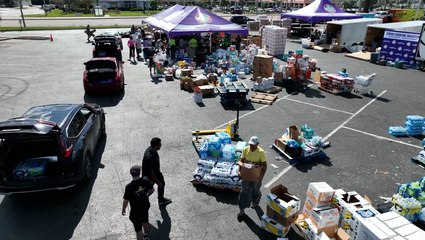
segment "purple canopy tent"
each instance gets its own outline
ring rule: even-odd
[[[179,36],[189,35],[195,33],[222,32],[244,35],[248,35],[248,30],[239,25],[235,24],[204,9],[196,6],[182,6],[177,4],[157,14],[142,20],[155,28],[161,29],[163,31],[171,38]]]
[[[303,20],[310,23],[314,23],[322,21],[333,20],[350,19],[361,18],[363,17],[355,14],[346,13],[342,10],[336,6],[328,0],[315,0],[314,2],[303,8],[296,11],[281,14],[281,18],[295,18]]]

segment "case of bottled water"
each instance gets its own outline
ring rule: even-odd
[[[397,137],[402,136],[407,136],[407,132],[405,128],[401,126],[391,126],[390,128],[389,126],[388,132],[389,134]]]
[[[201,159],[207,159],[210,155],[211,157],[210,151],[209,153],[208,141],[204,141],[201,146],[199,150],[199,154]]]
[[[221,144],[231,144],[231,139],[229,135],[228,133],[227,135],[227,133],[223,131],[224,132],[219,132],[215,133],[215,136],[218,137]]]
[[[227,144],[222,148],[223,158],[226,161],[235,161],[235,157],[236,147],[231,144]]]

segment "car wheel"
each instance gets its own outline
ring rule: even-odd
[[[91,157],[89,153],[86,153],[84,157],[83,164],[83,182],[87,182],[90,181],[92,174],[92,161]]]

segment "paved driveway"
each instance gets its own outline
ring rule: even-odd
[[[88,185],[67,191],[0,197],[0,230],[4,239],[135,239],[133,229],[129,219],[120,215],[124,186],[130,181],[129,168],[135,164],[141,164],[141,158],[151,138],[157,136],[163,138],[163,147],[159,153],[162,161],[161,165],[167,182],[165,194],[174,200],[164,211],[160,211],[156,202],[156,193],[151,198],[150,221],[154,227],[152,239],[275,239],[259,229],[261,211],[247,210],[250,219],[245,223],[236,222],[237,205],[237,193],[192,186],[190,182],[192,173],[196,166],[197,155],[191,143],[191,131],[197,129],[210,129],[222,126],[236,116],[234,109],[222,107],[218,97],[205,99],[203,107],[196,105],[191,94],[180,90],[178,82],[154,81],[150,78],[146,65],[125,63],[126,89],[124,94],[105,96],[88,96],[84,94],[82,83],[83,62],[90,58],[92,46],[85,43],[85,36],[79,31],[31,32],[29,35],[48,36],[52,34],[54,41],[9,40],[0,42],[0,52],[2,60],[0,64],[0,120],[18,116],[31,106],[52,103],[79,102],[96,102],[102,105],[106,110],[107,139],[99,145],[96,160],[96,178]],[[325,181],[334,187],[366,194],[378,205],[380,196],[390,196],[394,193],[398,183],[413,181],[424,175],[424,170],[410,162],[410,157],[416,155],[420,147],[420,139],[408,138],[397,139],[387,134],[387,127],[394,125],[403,125],[406,115],[413,114],[424,115],[423,72],[378,66],[345,57],[339,54],[305,50],[306,54],[318,59],[320,68],[329,72],[336,72],[345,67],[351,76],[375,72],[379,74],[373,86],[376,96],[351,95],[343,97],[322,92],[314,86],[300,92],[280,92],[278,101],[271,106],[251,104],[241,111],[240,134],[243,139],[248,139],[252,135],[257,135],[269,158],[268,171],[263,183],[261,207],[264,212],[266,208],[265,194],[272,185],[283,184],[294,194],[304,200],[308,183],[314,181]],[[300,125],[305,123],[314,128],[317,134],[331,141],[332,147],[326,150],[329,159],[319,162],[290,165],[281,160],[278,153],[269,147],[275,138],[279,137],[289,125]],[[287,49],[298,49],[300,44],[288,43]],[[129,50],[125,48],[123,55],[125,60]],[[12,32],[5,36],[20,35]],[[289,239],[297,239],[293,233]]]

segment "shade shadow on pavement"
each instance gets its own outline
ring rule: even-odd
[[[2,240],[23,239],[41,240],[50,239],[71,239],[75,229],[79,224],[87,208],[92,190],[97,174],[99,168],[103,152],[105,148],[107,139],[105,138],[100,140],[96,149],[92,164],[92,179],[86,184],[80,184],[75,187],[66,190],[43,192],[5,196],[0,206],[0,228]]]
[[[162,219],[162,222],[158,220],[156,222],[157,224],[157,228],[156,229],[153,225],[152,228],[152,233],[151,238],[153,239],[170,240],[171,224],[171,219],[166,208],[167,207],[160,207],[160,211]]]
[[[90,93],[85,93],[84,96],[84,102],[87,103],[96,103],[100,105],[102,107],[110,107],[117,106],[122,99],[124,98],[125,94],[125,90],[121,90],[123,91],[115,92],[110,92]]]
[[[202,192],[207,194],[208,195],[216,198],[217,202],[225,203],[226,204],[237,205],[238,201],[239,193],[229,190],[217,189],[213,188],[203,185],[194,185],[197,192]],[[222,192],[225,191],[225,194]]]
[[[333,165],[328,156],[326,156],[322,159],[315,160],[311,160],[303,162],[299,162],[298,164],[294,165],[296,169],[302,172],[307,173],[308,171],[314,169],[312,168],[319,165],[323,165],[329,168],[330,167],[334,166]]]

